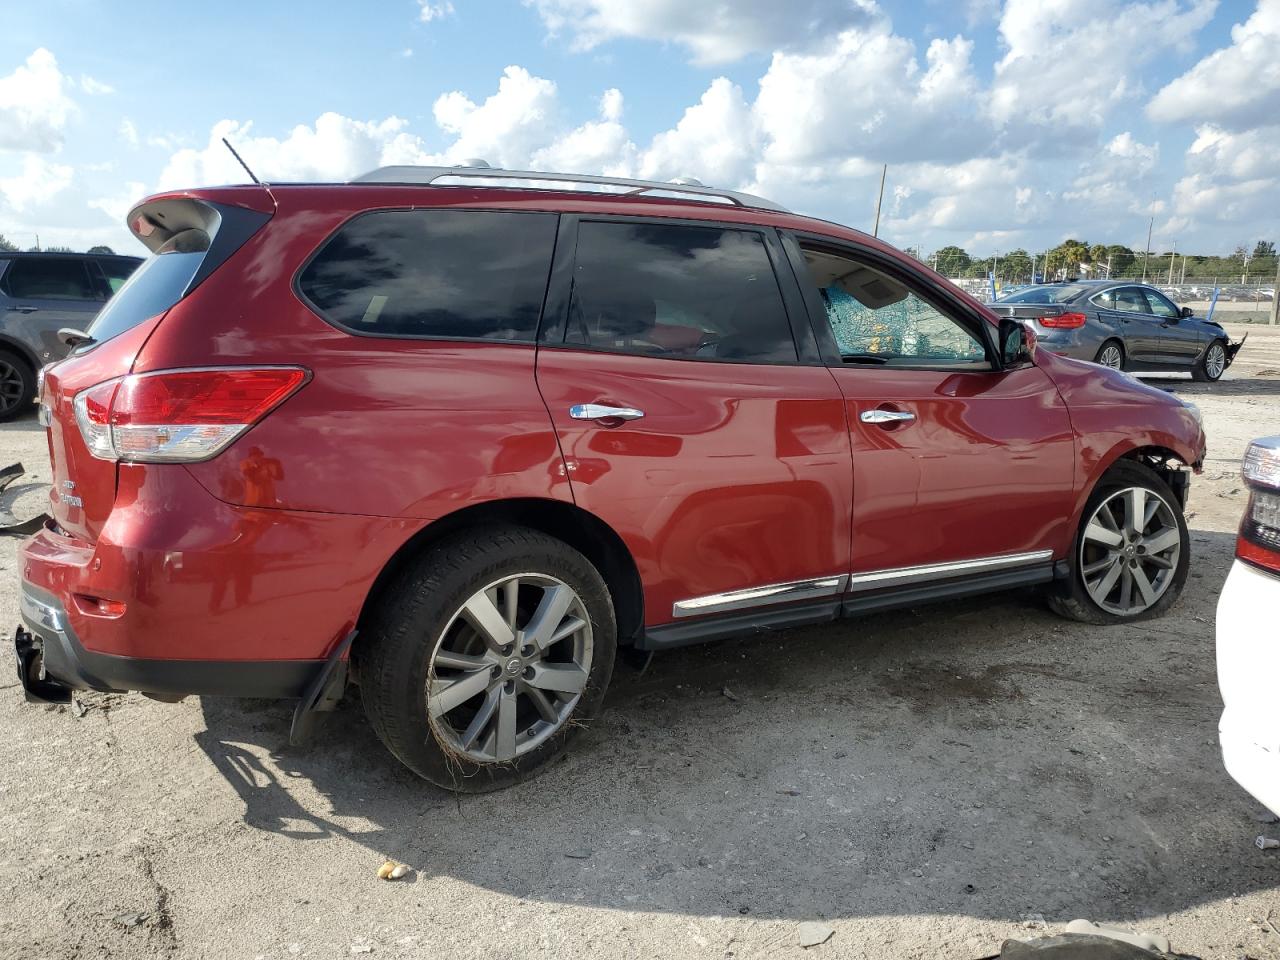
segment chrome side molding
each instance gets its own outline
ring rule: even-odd
[[[704,596],[680,601],[673,604],[672,616],[677,618],[730,611],[783,602],[835,597],[844,592],[848,579],[848,575],[840,574],[827,577],[766,585]]]
[[[850,592],[858,592],[911,583],[936,578],[940,579],[1032,565],[1052,560],[1052,549],[1024,553],[981,558],[945,563],[888,569],[864,573],[853,574],[850,578]]]

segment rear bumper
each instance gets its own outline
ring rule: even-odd
[[[1037,349],[1047,351],[1057,355],[1087,361],[1095,361],[1101,342],[1095,332],[1086,327],[1075,329],[1062,329],[1046,328],[1033,322],[1037,343]]]
[[[23,689],[29,700],[64,703],[70,690],[137,691],[165,696],[195,695],[272,698],[299,698],[325,663],[319,660],[231,661],[147,659],[99,653],[87,650],[77,637],[60,602],[52,595],[24,582],[21,597],[21,624],[15,632],[15,647]]]

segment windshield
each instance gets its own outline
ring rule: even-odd
[[[1027,304],[1059,304],[1072,301],[1089,289],[1086,285],[1071,284],[1069,285],[1049,285],[1024,288],[998,299],[996,303]]]
[[[86,332],[97,342],[108,340],[165,311],[183,296],[200,266],[208,249],[209,239],[202,231],[190,230],[172,238],[134,272],[91,323]]]

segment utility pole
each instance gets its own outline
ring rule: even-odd
[[[1184,252],[1182,256],[1181,269],[1179,283],[1181,285],[1185,284],[1186,266],[1186,256]]]
[[[1029,280],[1030,283],[1035,283],[1035,267],[1037,258],[1034,252],[1031,256],[1031,270]]]
[[[1247,252],[1243,259],[1241,282],[1241,284],[1245,284],[1247,281],[1247,267],[1251,257]]]
[[[1107,275],[1106,279],[1110,280],[1112,271],[1112,256],[1109,252],[1106,267],[1107,271]]]
[[[1142,281],[1144,284],[1147,279],[1147,271],[1150,252],[1152,233],[1154,221],[1154,213],[1149,220],[1149,228],[1146,246],[1144,252],[1144,261]]]
[[[1171,287],[1173,283],[1174,264],[1176,256],[1176,241],[1175,239],[1170,256],[1170,260],[1168,276],[1168,283]]]
[[[887,163],[882,166],[882,174],[876,208],[875,219],[873,229],[873,237],[878,237],[878,228],[880,217],[887,170]]]

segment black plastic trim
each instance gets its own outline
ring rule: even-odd
[[[846,616],[913,606],[924,603],[1051,582],[1055,577],[1055,564],[1045,563],[1029,567],[990,573],[874,592],[845,596],[842,605],[842,613]]]
[[[723,638],[832,621],[838,617],[840,605],[839,597],[816,602],[791,605],[770,610],[753,610],[687,621],[680,621],[647,628],[634,645],[637,649],[647,651],[671,649]]]

